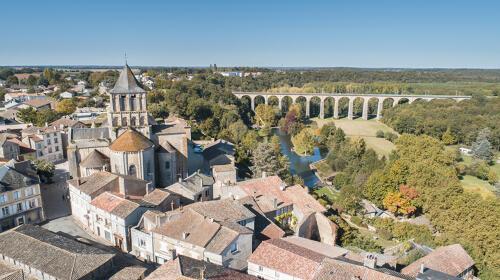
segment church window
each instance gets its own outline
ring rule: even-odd
[[[130,164],[129,169],[128,175],[135,176],[136,176],[136,169],[135,165],[131,165]]]
[[[136,96],[135,95],[131,95],[131,111],[136,111],[137,106],[136,102],[137,102]]]
[[[125,111],[125,103],[126,97],[125,95],[121,95],[119,99],[120,101],[120,111]]]

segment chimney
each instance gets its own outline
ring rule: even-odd
[[[286,187],[286,183],[284,182],[282,182],[279,187],[281,191],[284,191]]]
[[[366,254],[364,260],[364,266],[370,268],[374,269],[375,268],[377,259],[375,255],[370,254]]]
[[[424,273],[425,271],[425,267],[423,263],[420,265],[420,273]]]
[[[179,177],[178,180],[179,183],[183,182],[182,181],[182,177]]]
[[[274,198],[273,201],[273,205],[274,209],[276,209],[278,205],[277,198]]]
[[[267,175],[265,171],[263,171],[262,174],[262,178],[266,178],[267,176]]]
[[[189,236],[189,233],[187,232],[183,232],[182,234],[182,238],[185,239]]]

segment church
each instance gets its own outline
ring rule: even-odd
[[[153,186],[158,187],[168,186],[188,176],[188,165],[189,149],[191,138],[191,129],[184,119],[171,117],[158,124],[148,113],[146,92],[137,80],[129,66],[126,63],[113,89],[109,92],[110,98],[106,121],[99,127],[73,128],[68,130],[68,146],[67,151],[70,174],[74,178],[92,176],[95,172],[106,171],[151,182]]]

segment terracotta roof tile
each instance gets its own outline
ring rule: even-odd
[[[137,152],[155,146],[150,140],[140,133],[130,128],[123,133],[110,145],[110,149],[114,151],[129,152]]]
[[[418,274],[422,263],[427,268],[445,273],[453,276],[457,276],[475,264],[471,257],[467,253],[460,244],[454,244],[449,246],[439,247],[427,255],[417,260],[401,270],[401,273],[414,277]]]

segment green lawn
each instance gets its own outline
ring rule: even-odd
[[[323,119],[315,118],[313,119],[317,124],[320,129],[325,123],[334,122],[336,126],[341,128],[345,132],[347,136],[354,137],[360,137],[364,139],[368,147],[373,149],[381,156],[388,156],[395,147],[393,143],[389,141],[382,138],[377,138],[375,133],[379,130],[386,132],[391,132],[397,134],[393,129],[382,123],[374,119],[370,120],[364,120],[360,118],[353,120],[345,119],[335,119],[331,118]]]
[[[315,190],[315,192],[318,196],[322,196],[325,195],[330,201],[334,202],[338,197],[338,193],[334,191],[329,187],[322,187],[322,188]]]
[[[475,192],[479,194],[484,198],[493,197],[495,197],[494,193],[491,191],[493,191],[493,187],[486,181],[479,179],[476,177],[468,175],[466,175],[466,177],[465,175],[461,181],[462,185],[462,186],[466,191]]]

